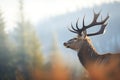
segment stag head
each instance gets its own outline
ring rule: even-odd
[[[84,22],[85,16],[83,19],[83,25],[81,29],[78,27],[78,19],[76,23],[76,27],[75,29],[71,23],[71,25],[72,31],[70,28],[69,31],[70,31],[77,34],[78,36],[75,38],[71,39],[63,44],[65,45],[63,46],[67,46],[65,47],[70,48],[77,51],[80,50],[81,46],[82,47],[83,42],[87,39],[89,38],[86,36],[92,36],[102,34],[104,33],[105,28],[107,25],[106,21],[108,20],[109,16],[108,14],[106,18],[102,20],[102,17],[100,22],[97,21],[97,20],[100,14],[100,11],[99,13],[95,13],[94,11],[94,17],[91,23],[90,24],[86,26]],[[98,26],[96,25],[102,25],[99,27],[101,27],[99,31],[94,33],[87,34],[87,29],[94,26]]]

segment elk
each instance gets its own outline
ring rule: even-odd
[[[120,80],[120,75],[119,77],[120,71],[120,53],[108,53],[102,54],[102,55],[97,52],[92,44],[91,40],[90,40],[89,36],[93,36],[101,34],[103,34],[106,26],[107,26],[107,20],[109,19],[109,15],[108,15],[103,19],[100,20],[102,21],[97,21],[99,16],[100,16],[100,12],[96,13],[94,11],[94,16],[92,21],[89,25],[85,25],[84,18],[85,20],[85,16],[83,19],[82,28],[79,28],[78,25],[78,19],[76,23],[76,27],[75,29],[71,23],[71,27],[72,29],[67,28],[70,30],[68,31],[70,31],[77,34],[77,37],[73,38],[68,41],[64,43],[64,46],[73,50],[77,51],[77,54],[80,61],[83,66],[88,72],[92,80]],[[92,27],[96,27],[94,26],[99,26],[100,28],[100,30],[98,32],[92,33],[87,34],[87,29]],[[101,44],[103,44],[102,42]]]

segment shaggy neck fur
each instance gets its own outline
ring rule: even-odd
[[[85,68],[87,68],[87,65],[91,63],[94,63],[97,59],[99,56],[95,50],[95,48],[93,47],[89,38],[85,38],[83,41],[83,42],[79,51],[78,52],[78,56],[80,61]]]

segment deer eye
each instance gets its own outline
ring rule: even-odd
[[[70,40],[67,42],[70,43],[76,42],[78,38],[74,38]]]
[[[73,41],[77,41],[77,38],[74,38]]]
[[[75,38],[73,40],[75,41],[79,38]]]
[[[77,38],[74,38],[74,40],[77,40]]]

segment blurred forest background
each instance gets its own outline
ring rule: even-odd
[[[19,12],[16,23],[16,26],[12,32],[7,31],[6,28],[6,23],[4,19],[4,13],[1,7],[0,12],[0,80],[89,80],[89,78],[84,69],[79,62],[77,56],[74,51],[68,50],[63,46],[63,42],[69,40],[69,38],[72,38],[74,34],[73,34],[69,32],[68,33],[67,26],[70,26],[70,24],[73,20],[73,24],[80,16],[81,20],[79,21],[82,21],[82,17],[86,12],[87,17],[92,19],[90,15],[93,15],[93,11],[90,9],[94,9],[92,8],[85,8],[81,10],[79,10],[79,9],[74,12],[70,12],[63,15],[58,16],[54,17],[49,17],[48,19],[38,23],[37,27],[32,24],[30,20],[26,20],[24,14],[24,2],[23,0],[19,0],[18,2],[19,4],[19,8],[18,6]],[[107,11],[110,15],[110,19],[109,22],[106,33],[103,37],[98,35],[96,38],[91,37],[93,43],[98,52],[103,53],[110,51],[108,52],[120,52],[120,45],[119,40],[120,42],[120,36],[119,32],[120,28],[120,22],[119,24],[120,18],[119,14],[120,8],[120,3],[119,2],[115,2],[108,4],[104,4],[100,6],[94,6],[96,11],[100,11],[98,10],[103,9],[102,14],[106,15]],[[86,19],[86,23],[87,22],[91,21],[88,19]],[[96,29],[90,30],[91,31],[95,31],[98,29],[94,28]],[[55,27],[58,26],[60,27]],[[100,44],[103,43],[105,44]]]

